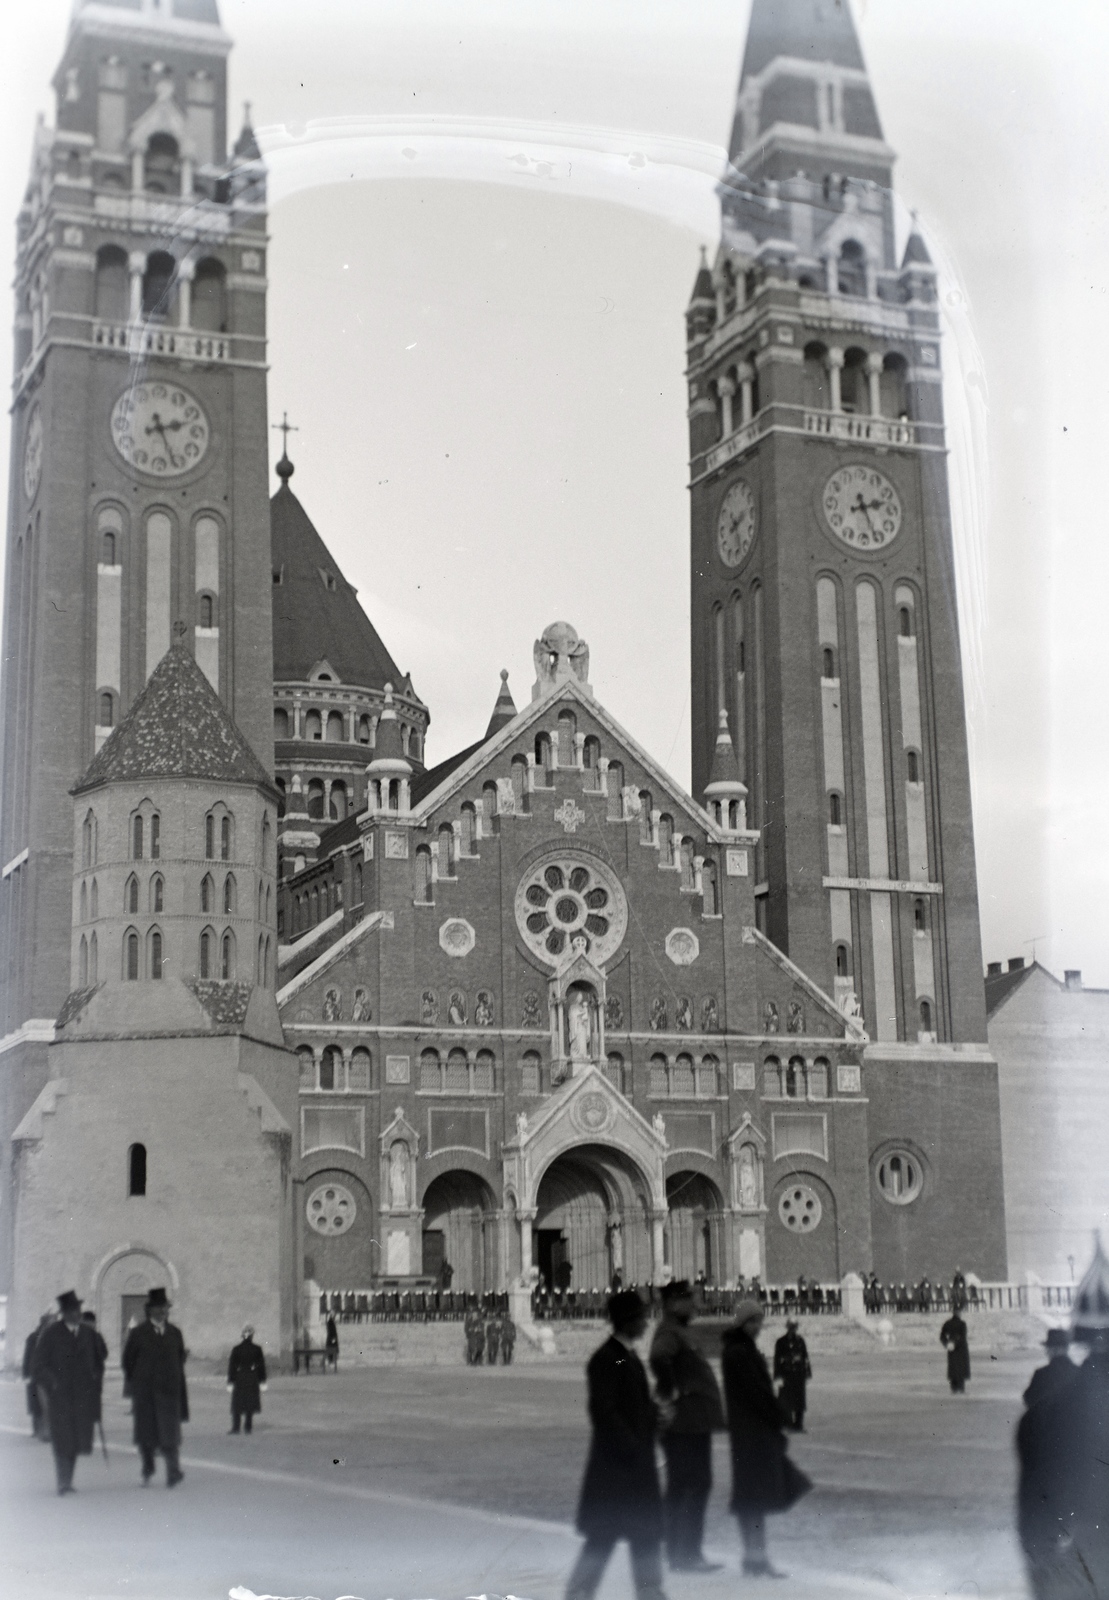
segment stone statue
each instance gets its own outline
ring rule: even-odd
[[[853,989],[848,991],[840,999],[840,1010],[845,1017],[852,1020],[861,1020],[861,1010],[857,995]]]
[[[689,997],[683,996],[678,998],[676,1013],[676,1026],[679,1031],[689,1031],[692,1027],[693,1014],[691,1001]]]
[[[341,1020],[341,997],[338,990],[331,988],[326,991],[323,1006],[323,1021],[328,1022],[336,1022]]]
[[[650,1026],[653,1031],[666,1031],[668,1026],[668,1014],[665,998],[657,995],[652,1001],[650,1009]]]
[[[796,999],[792,999],[789,1004],[787,1020],[787,1029],[789,1033],[798,1034],[805,1034],[805,1012],[802,1003]]]
[[[778,1009],[774,1001],[768,1000],[765,1005],[764,1016],[764,1030],[766,1034],[778,1034],[780,1027]]]
[[[390,1203],[395,1210],[407,1207],[409,1199],[409,1152],[407,1144],[399,1140],[393,1143],[390,1150],[389,1183]]]
[[[448,1005],[448,1022],[455,1026],[465,1026],[467,1019],[467,1007],[465,993],[455,990],[450,993]]]
[[[654,1131],[659,1138],[665,1139],[665,1120],[661,1112],[656,1112],[652,1120],[652,1124]]]
[[[591,1059],[591,1035],[592,1031],[589,1001],[581,990],[576,990],[572,993],[567,1009],[567,1022],[569,1053],[572,1060],[581,1061]]]
[[[538,1028],[542,1026],[539,994],[533,990],[529,990],[524,993],[522,1001],[521,1026],[528,1028]]]
[[[493,1025],[494,1019],[494,1007],[492,994],[488,991],[480,990],[476,997],[474,1017],[475,1025],[481,1027],[489,1027]]]
[[[361,1023],[369,1023],[372,1019],[372,1009],[365,990],[361,988],[357,988],[354,993],[351,1017],[352,1022]]]
[[[619,995],[608,995],[605,1002],[605,1017],[606,1025],[610,1028],[622,1028],[624,1021],[622,1002]]]
[[[706,995],[702,1001],[701,1024],[702,1033],[719,1031],[719,1017],[716,997],[712,995]]]
[[[576,680],[591,693],[588,682],[589,664],[589,648],[569,623],[555,622],[548,626],[535,644],[533,654],[537,677],[532,693],[533,701],[557,683],[569,680]]]
[[[745,1210],[757,1209],[759,1202],[759,1193],[757,1155],[754,1147],[749,1144],[745,1144],[740,1147],[739,1158],[739,1187],[740,1207]]]
[[[426,988],[421,995],[421,1019],[422,1023],[433,1026],[438,1024],[439,1016],[439,1008],[437,995],[435,991]]]
[[[516,1128],[516,1135],[517,1139],[522,1141],[527,1135],[528,1127],[528,1115],[524,1112],[518,1112],[515,1120]]]

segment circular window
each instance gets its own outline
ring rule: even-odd
[[[812,1233],[819,1224],[822,1214],[822,1204],[816,1192],[809,1185],[795,1184],[784,1191],[779,1200],[778,1209],[780,1219],[787,1228],[796,1233]]]
[[[606,866],[575,856],[560,856],[534,867],[522,880],[517,891],[515,907],[518,930],[528,947],[550,965],[558,964],[571,950],[575,941],[581,938],[593,962],[604,962],[612,956],[623,940],[627,921],[626,897],[617,878]]]
[[[920,1194],[923,1184],[923,1171],[919,1158],[904,1150],[893,1150],[881,1158],[876,1169],[876,1180],[880,1192],[886,1200],[895,1205],[905,1205],[911,1203]]]
[[[335,1183],[329,1183],[316,1188],[309,1197],[306,1206],[306,1214],[309,1225],[319,1234],[330,1236],[346,1232],[352,1225],[358,1212],[353,1195],[345,1188]]]

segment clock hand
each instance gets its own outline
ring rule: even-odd
[[[864,500],[860,490],[858,494],[856,503],[849,508],[853,511],[861,511],[866,519],[868,527],[873,532],[873,524],[871,520],[867,502]],[[868,503],[872,506],[878,506],[880,502],[875,501]]]
[[[161,435],[166,452],[172,466],[176,467],[182,465],[182,459],[176,456],[170,444],[167,434],[167,427],[162,421],[159,414],[155,412],[152,416],[152,423],[146,427],[147,434],[155,432]],[[176,429],[183,425],[179,422],[171,422],[168,427]]]

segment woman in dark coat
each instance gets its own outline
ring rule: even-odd
[[[569,1580],[565,1600],[592,1600],[617,1541],[628,1540],[637,1600],[665,1600],[661,1583],[662,1506],[655,1454],[656,1416],[644,1367],[633,1346],[648,1323],[645,1308],[636,1291],[628,1290],[612,1295],[607,1305],[614,1333],[593,1355],[587,1366],[589,1412],[593,1433],[575,1524],[586,1540]]]
[[[185,1476],[178,1465],[182,1422],[190,1419],[184,1370],[187,1355],[180,1330],[168,1321],[170,1305],[163,1286],[151,1290],[146,1305],[146,1321],[130,1329],[122,1359],[126,1392],[133,1400],[134,1439],[142,1458],[142,1480],[145,1488],[155,1471],[155,1452],[160,1450],[166,1459],[167,1487],[172,1488]]]
[[[947,1375],[952,1393],[965,1393],[965,1383],[971,1376],[967,1326],[957,1311],[943,1325],[940,1332],[940,1341],[947,1351]]]
[[[81,1319],[81,1302],[72,1290],[58,1297],[62,1320],[51,1323],[39,1336],[32,1355],[32,1373],[35,1384],[46,1396],[49,1410],[50,1434],[55,1460],[58,1494],[72,1493],[76,1456],[91,1454],[94,1428],[100,1412],[100,1397],[104,1366],[98,1334]]]
[[[261,1348],[253,1342],[253,1328],[248,1325],[243,1329],[241,1342],[231,1352],[228,1365],[227,1384],[231,1394],[232,1434],[240,1433],[240,1424],[245,1418],[245,1433],[252,1433],[252,1417],[261,1411],[260,1390],[265,1387],[267,1375],[264,1354]]]
[[[766,1553],[765,1517],[768,1512],[788,1509],[812,1485],[789,1459],[783,1427],[787,1419],[775,1395],[767,1364],[755,1342],[763,1320],[763,1309],[757,1301],[745,1301],[737,1309],[735,1326],[723,1336],[722,1371],[732,1458],[733,1485],[730,1505],[739,1522],[744,1547],[743,1572],[749,1575],[778,1576]]]

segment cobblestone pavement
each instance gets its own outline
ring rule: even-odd
[[[28,1438],[21,1383],[0,1382],[0,1594],[22,1600],[223,1600],[230,1594],[390,1600],[457,1600],[482,1593],[558,1600],[578,1544],[570,1526],[588,1437],[582,1372],[576,1363],[503,1369],[431,1368],[372,1369],[272,1380],[253,1436],[227,1437],[226,1389],[215,1375],[194,1374],[183,1456],[187,1479],[170,1494],[161,1479],[143,1492],[117,1378],[108,1377],[105,1421],[110,1457],[79,1461],[76,1496],[56,1498],[49,1449]],[[816,1368],[807,1431],[791,1448],[817,1487],[792,1513],[770,1520],[771,1555],[792,1576],[784,1583],[740,1578],[737,1534],[726,1509],[728,1474],[725,1441],[719,1438],[705,1548],[726,1565],[718,1577],[669,1576],[670,1600],[716,1600],[774,1592],[785,1600],[923,1600],[951,1596],[1019,1600],[1025,1593],[1012,1522],[1014,1475],[1011,1438],[1034,1357],[1010,1352],[978,1362],[967,1397],[947,1393],[941,1351],[877,1350],[827,1359]],[[625,1553],[616,1553],[599,1600],[625,1600],[632,1594]]]

